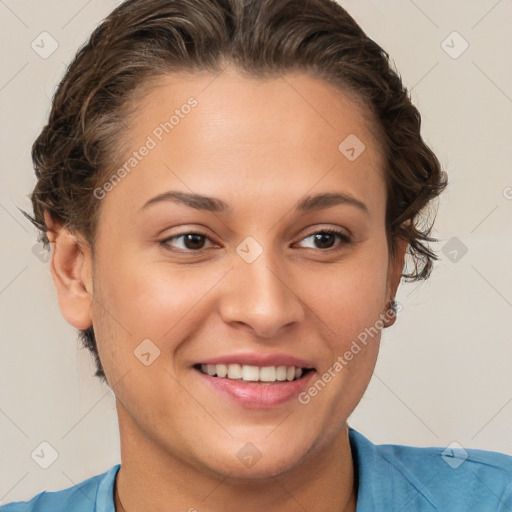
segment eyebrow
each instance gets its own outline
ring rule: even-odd
[[[232,212],[232,207],[227,203],[220,199],[199,194],[174,191],[169,191],[158,195],[147,201],[141,209],[145,209],[152,205],[163,202],[172,202],[185,205],[198,210],[203,210],[216,213],[225,213]],[[304,212],[318,210],[340,205],[350,205],[355,207],[369,215],[369,210],[365,203],[346,193],[323,193],[304,197],[295,206],[295,211]]]

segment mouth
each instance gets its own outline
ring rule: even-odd
[[[203,374],[212,377],[247,383],[268,384],[284,383],[296,381],[304,378],[310,372],[315,370],[312,368],[304,368],[293,366],[263,366],[247,365],[235,363],[227,364],[206,364],[198,363],[193,367]]]
[[[236,363],[219,363],[214,364],[199,363],[194,365],[192,369],[209,390],[215,394],[211,398],[220,399],[223,403],[227,398],[228,402],[244,409],[261,410],[267,410],[293,403],[296,398],[309,384],[315,373],[315,368],[283,365],[273,366],[261,366]]]

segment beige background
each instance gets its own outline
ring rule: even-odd
[[[512,240],[512,178],[510,158],[512,86],[510,62],[512,7],[511,0],[392,0],[349,0],[341,2],[365,30],[391,54],[423,115],[424,136],[437,153],[452,183],[441,199],[436,234],[440,239],[441,258],[429,282],[402,286],[398,298],[404,307],[395,326],[384,333],[380,359],[368,390],[349,423],[375,442],[444,447],[454,441],[464,446],[512,453],[512,347],[509,322],[512,317]],[[118,3],[112,0],[35,1],[0,0],[2,74],[0,80],[0,101],[2,109],[0,215],[2,231],[2,269],[0,280],[1,325],[0,390],[0,503],[28,498],[44,489],[59,490],[106,470],[119,461],[119,444],[113,394],[93,376],[93,364],[87,351],[77,349],[76,332],[61,319],[48,265],[32,252],[37,233],[15,207],[30,208],[28,196],[35,182],[29,150],[48,113],[51,95],[72,56],[98,22]],[[55,448],[59,458],[47,469],[40,468],[30,456],[43,440]],[[44,60],[30,45],[45,30],[59,43],[56,51]],[[464,47],[464,39],[470,45],[464,53],[453,59]],[[46,39],[45,49],[51,49],[51,39]],[[468,249],[462,256],[461,243]]]

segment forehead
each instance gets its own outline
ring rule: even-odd
[[[230,203],[245,200],[280,199],[284,195],[297,200],[308,192],[339,189],[356,197],[365,198],[379,210],[383,209],[384,182],[381,150],[367,115],[357,103],[328,83],[303,73],[294,73],[266,79],[245,77],[229,67],[220,73],[177,73],[160,77],[143,91],[133,103],[125,136],[129,149],[117,162],[117,168],[124,166],[128,171],[119,186],[109,193],[109,202],[117,196],[131,197],[130,205],[141,206],[153,196],[172,189],[228,198]]]
[[[241,74],[229,64],[224,70],[216,74],[208,72],[181,72],[160,76],[146,83],[135,97],[131,110],[130,125],[134,134],[143,135],[149,130],[156,119],[169,120],[175,112],[180,118],[174,120],[173,135],[186,137],[189,130],[197,133],[206,142],[216,135],[210,131],[214,124],[217,130],[224,129],[223,137],[230,136],[226,142],[249,144],[268,141],[317,147],[319,143],[331,144],[350,134],[346,130],[352,130],[374,146],[376,150],[380,150],[375,128],[370,121],[371,113],[363,106],[364,102],[351,91],[342,91],[331,84],[303,72],[296,72],[265,78],[249,77]],[[192,97],[198,104],[188,116],[186,104]],[[278,139],[274,138],[276,127],[279,123],[283,128]],[[192,122],[180,123],[185,117],[194,118]],[[177,124],[182,124],[177,131]]]

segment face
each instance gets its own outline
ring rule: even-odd
[[[363,112],[349,98],[326,83],[301,73],[265,80],[246,79],[229,68],[217,77],[208,73],[164,77],[137,102],[124,140],[131,149],[121,157],[115,170],[126,167],[98,193],[101,208],[91,285],[94,296],[86,313],[89,324],[93,324],[105,373],[116,395],[121,431],[137,442],[193,466],[223,474],[233,473],[258,478],[283,472],[329,448],[368,386],[377,356],[380,332],[362,343],[362,333],[381,322],[397,287],[397,267],[389,257],[385,229],[386,196],[381,151]],[[254,466],[239,464],[245,450],[261,459]]]

